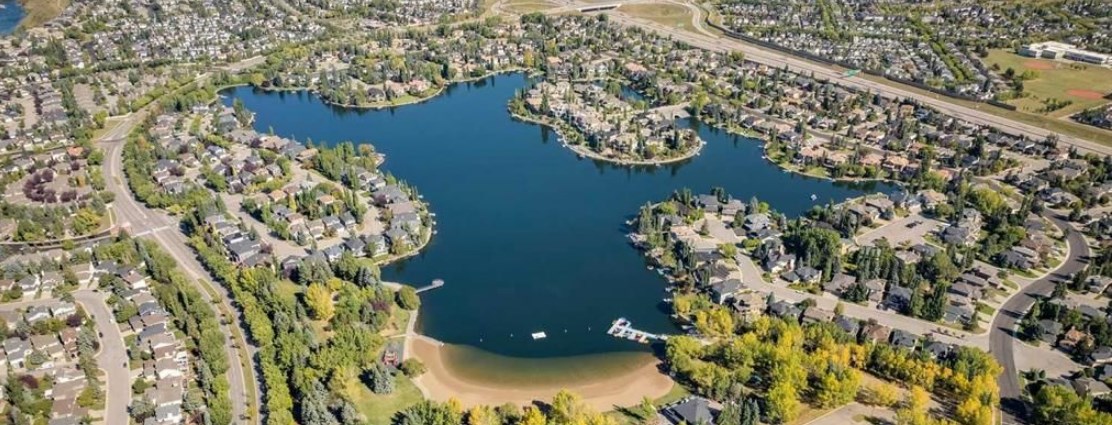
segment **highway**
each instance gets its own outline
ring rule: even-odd
[[[1003,368],[1003,372],[999,379],[1000,394],[1002,407],[1002,421],[1004,425],[1025,423],[1019,420],[1024,411],[1024,404],[1021,400],[1022,390],[1015,362],[1014,345],[1021,342],[1017,342],[1017,324],[1039,297],[1044,297],[1052,293],[1056,282],[1084,269],[1091,252],[1088,244],[1082,234],[1061,218],[1051,213],[1044,216],[1060,228],[1067,232],[1067,241],[1069,248],[1069,256],[1057,269],[1029,285],[1004,303],[991,326],[989,341],[990,351]]]
[[[1041,139],[1056,133],[1062,144],[1076,147],[1080,150],[1105,155],[1112,154],[1112,147],[1095,141],[1059,134],[1043,128],[1019,122],[990,113],[980,108],[972,108],[956,104],[944,96],[933,94],[929,95],[902,88],[895,82],[885,84],[861,78],[844,78],[843,72],[827,65],[800,59],[784,53],[742,42],[733,38],[714,36],[704,29],[702,11],[693,13],[693,26],[700,34],[684,29],[664,25],[627,15],[618,11],[606,11],[612,22],[652,30],[696,47],[719,52],[739,51],[744,53],[747,60],[777,68],[786,67],[790,70],[806,75],[813,73],[816,78],[831,80],[841,85],[880,94],[887,97],[913,99],[947,114],[975,124],[993,126],[1003,132],[1015,135],[1022,135],[1035,139]],[[581,1],[564,0],[559,2],[562,6],[549,10],[544,13],[565,13],[582,7],[599,6],[600,4]],[[629,0],[611,4],[637,4],[660,3],[684,5],[693,10],[702,10],[690,3],[681,1],[649,0]],[[985,104],[984,109],[993,108]]]

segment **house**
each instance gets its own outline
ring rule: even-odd
[[[856,277],[843,273],[837,273],[832,277],[830,281],[823,284],[823,290],[840,297],[844,295],[856,282]]]
[[[1098,365],[1103,364],[1112,363],[1112,347],[1104,346],[1100,346],[1093,350],[1088,359],[1090,364],[1094,365]]]
[[[913,294],[912,289],[896,285],[892,285],[884,299],[884,304],[889,308],[896,310],[904,310],[910,303]]]
[[[3,343],[4,350],[7,362],[12,368],[23,368],[27,357],[30,353],[32,348],[29,341],[16,338],[8,338]]]
[[[1068,351],[1072,351],[1076,349],[1078,345],[1089,339],[1089,335],[1075,327],[1073,327],[1063,335],[1058,344],[1061,348]]]
[[[802,312],[795,304],[781,300],[769,305],[769,314],[773,315],[782,319],[790,319],[796,321],[798,321]]]
[[[889,341],[892,332],[891,329],[883,325],[876,323],[867,323],[861,328],[860,339],[864,342],[870,342],[877,343]]]
[[[934,360],[943,359],[949,356],[954,350],[954,345],[937,341],[931,341],[925,346],[925,350]]]
[[[728,279],[712,284],[710,287],[710,292],[713,300],[719,304],[725,304],[730,299],[740,292],[744,287],[741,281],[736,279]]]
[[[891,333],[890,339],[890,343],[894,346],[911,350],[913,350],[918,347],[918,337],[910,332],[897,329]]]
[[[1038,337],[1040,340],[1049,344],[1056,344],[1058,337],[1063,331],[1063,325],[1055,321],[1047,319],[1039,321],[1037,325],[1038,333]]]
[[[748,292],[735,295],[734,300],[733,307],[736,312],[745,318],[754,318],[764,313],[767,308],[767,303],[768,299],[763,294],[754,292]]]
[[[714,415],[710,407],[710,403],[707,399],[700,397],[691,397],[664,409],[662,413],[672,424],[677,425],[681,424],[696,425],[702,424],[707,425],[712,424],[714,419]]]
[[[820,271],[809,266],[804,266],[794,270],[783,273],[782,278],[791,283],[798,283],[811,284],[818,283],[822,275]]]
[[[856,338],[861,328],[860,322],[853,318],[839,314],[834,320],[835,325],[837,326],[850,336]]]
[[[812,307],[803,312],[802,323],[825,323],[833,321],[835,317],[835,313],[834,312],[816,307]]]
[[[1089,377],[1083,377],[1074,380],[1072,384],[1073,389],[1079,396],[1086,397],[1100,397],[1108,394],[1112,391],[1105,383]]]

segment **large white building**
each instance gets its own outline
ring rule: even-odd
[[[1049,41],[1048,42],[1034,43],[1021,47],[1018,51],[1019,54],[1024,56],[1049,59],[1066,59],[1100,65],[1107,65],[1112,64],[1112,56],[1080,49],[1073,45],[1059,42]]]

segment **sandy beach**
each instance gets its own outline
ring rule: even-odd
[[[526,386],[472,381],[459,376],[448,367],[443,351],[444,347],[424,338],[407,338],[407,351],[425,364],[429,370],[414,381],[429,399],[444,401],[454,397],[466,407],[477,405],[490,405],[495,406],[507,403],[528,405],[536,401],[550,401],[555,394],[562,389],[570,390],[580,395],[587,404],[601,411],[613,410],[616,406],[631,406],[640,403],[643,397],[658,398],[668,393],[675,383],[669,377],[658,371],[658,361],[647,361],[644,365],[633,368],[629,371],[587,382],[571,382],[565,385],[548,385]]]

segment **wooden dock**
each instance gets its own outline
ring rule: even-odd
[[[445,282],[441,279],[434,279],[431,284],[416,289],[416,293],[420,293],[438,288],[444,286]]]
[[[666,340],[667,336],[654,334],[639,330],[632,327],[632,323],[627,319],[623,318],[619,318],[612,323],[611,327],[607,330],[607,334],[620,338],[642,343],[648,343],[659,340]]]

